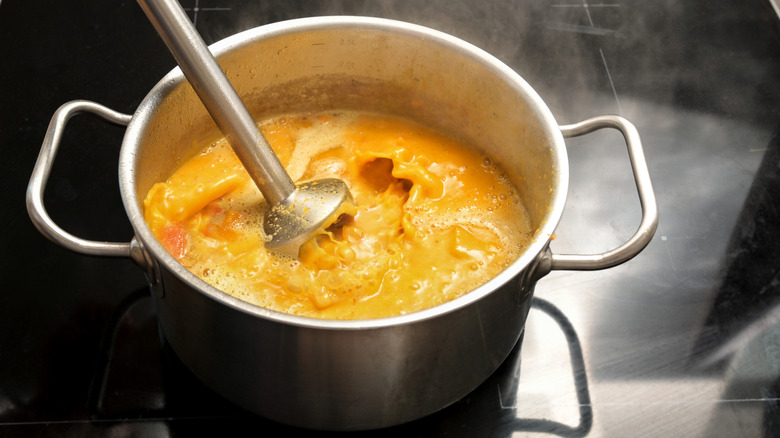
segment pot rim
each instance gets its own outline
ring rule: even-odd
[[[373,319],[349,320],[335,320],[304,317],[271,310],[238,299],[206,283],[177,262],[155,238],[146,224],[135,191],[135,165],[136,148],[148,122],[157,107],[175,87],[186,80],[180,68],[176,67],[163,77],[150,91],[137,108],[127,128],[120,153],[119,170],[120,190],[125,208],[137,237],[156,262],[163,264],[183,281],[212,299],[249,315],[304,328],[336,330],[352,330],[373,329],[414,323],[438,317],[468,306],[480,300],[516,277],[526,268],[532,266],[534,261],[545,249],[560,219],[566,199],[568,186],[568,163],[563,136],[551,112],[541,98],[521,76],[498,59],[476,46],[443,32],[419,25],[390,19],[354,16],[326,16],[294,19],[265,25],[237,33],[208,46],[216,57],[255,41],[293,33],[340,28],[361,28],[422,37],[447,49],[456,51],[473,59],[524,95],[544,124],[549,126],[552,137],[550,141],[556,167],[552,197],[543,225],[538,229],[523,254],[491,280],[455,299],[430,308],[403,315]]]

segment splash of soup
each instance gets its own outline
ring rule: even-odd
[[[499,168],[479,151],[448,136],[405,119],[392,116],[344,111],[313,114],[295,114],[264,120],[258,125],[294,181],[333,177],[345,180],[357,204],[352,218],[314,237],[302,246],[297,260],[265,249],[261,222],[266,203],[224,138],[209,145],[174,172],[167,181],[154,185],[145,199],[145,220],[156,237],[182,265],[211,285],[242,300],[274,310],[309,317],[333,319],[366,319],[406,314],[450,301],[480,286],[506,268],[528,246],[532,234],[526,212],[517,193]]]

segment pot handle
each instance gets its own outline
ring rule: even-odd
[[[93,102],[81,100],[76,100],[64,104],[57,109],[52,118],[49,125],[27,189],[26,200],[28,213],[37,229],[46,237],[67,249],[80,253],[90,255],[118,257],[130,257],[132,243],[121,243],[94,241],[86,240],[75,236],[60,228],[49,216],[44,206],[43,195],[50,173],[66,124],[72,116],[84,112],[91,113],[109,122],[119,125],[128,125],[133,116],[120,113]]]
[[[575,124],[559,126],[564,137],[571,137],[583,135],[604,128],[614,128],[621,132],[625,139],[643,214],[639,228],[632,237],[619,247],[603,253],[582,255],[562,254],[550,254],[551,269],[558,270],[592,270],[605,269],[622,263],[632,258],[645,248],[652,238],[658,225],[658,209],[638,131],[632,123],[622,117],[614,115],[606,115],[589,119]]]

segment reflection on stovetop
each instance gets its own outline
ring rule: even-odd
[[[714,366],[717,362],[722,367],[727,366],[726,360],[753,337],[762,335],[765,331],[780,322],[780,294],[776,293],[780,285],[780,248],[776,244],[777,234],[780,227],[780,172],[780,127],[778,127],[769,142],[744,202],[738,221],[740,225],[734,229],[730,237],[721,274],[721,282],[705,324],[705,328],[696,345],[696,356],[705,356],[699,359],[699,366]],[[776,345],[780,345],[780,332],[776,332],[777,341]]]
[[[555,327],[548,327],[544,333],[544,344],[534,346],[527,342],[524,349],[534,349],[534,357],[547,357],[543,365],[529,367],[529,373],[520,373],[520,356],[516,357],[514,373],[503,376],[497,375],[493,377],[500,379],[498,390],[507,397],[501,397],[502,407],[514,411],[517,417],[509,422],[508,430],[517,431],[535,431],[567,437],[576,437],[585,436],[590,432],[593,422],[593,412],[588,385],[588,379],[581,344],[574,327],[561,310],[551,303],[535,296],[531,304],[534,311],[529,318],[535,319],[543,314],[548,318],[547,324],[554,323]],[[530,411],[524,407],[530,405],[532,393],[543,398],[533,404],[538,408],[543,407],[544,411]],[[525,418],[529,415],[536,415],[542,418]],[[579,420],[571,426],[570,422],[575,419]],[[568,349],[568,357],[564,354]]]
[[[186,436],[190,433],[203,433],[211,428],[222,433],[243,430],[247,427],[264,431],[305,433],[312,432],[274,423],[240,409],[206,387],[183,365],[158,331],[157,323],[148,290],[140,289],[127,296],[113,315],[101,344],[88,400],[89,419],[62,424],[68,429],[91,430],[123,436],[130,432],[153,433],[164,436]],[[526,431],[569,437],[586,436],[592,427],[593,415],[582,349],[574,328],[565,315],[550,302],[534,297],[530,319],[548,319],[540,322],[546,331],[544,343],[531,342],[524,347],[522,338],[499,369],[477,389],[463,399],[437,413],[413,422],[388,429],[364,432],[372,436],[429,436],[435,430],[457,436],[487,436],[500,431],[504,434]],[[538,368],[535,363],[527,378],[521,371],[522,348],[535,349],[534,356],[548,358],[545,365]]]

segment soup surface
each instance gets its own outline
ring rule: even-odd
[[[206,282],[242,300],[274,310],[309,317],[336,319],[366,319],[406,314],[447,302],[481,285],[507,267],[527,246],[533,233],[516,191],[495,164],[476,150],[449,137],[402,118],[344,111],[313,114],[293,114],[262,121],[259,126],[294,181],[333,177],[345,180],[356,202],[351,217],[302,245],[298,260],[265,249],[261,220],[267,204],[224,138],[204,147],[203,151],[185,162],[167,181],[154,185],[145,199],[145,219],[155,236],[178,261]]]

